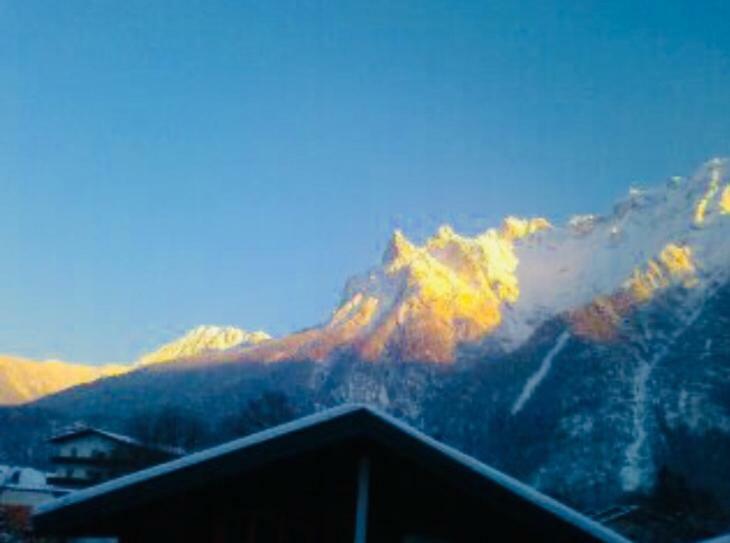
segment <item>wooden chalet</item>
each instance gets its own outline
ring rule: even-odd
[[[79,488],[94,485],[107,480],[182,456],[185,452],[180,449],[145,443],[131,437],[84,425],[75,425],[50,438],[49,442],[53,445],[54,451],[50,459],[56,470],[48,477],[48,484],[66,488]]]

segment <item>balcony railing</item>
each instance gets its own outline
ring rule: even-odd
[[[50,459],[53,464],[75,464],[84,465],[107,466],[132,466],[137,464],[134,459],[112,456],[89,456],[57,455],[53,455]]]

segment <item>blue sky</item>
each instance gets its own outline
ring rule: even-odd
[[[0,352],[92,362],[129,360],[191,326],[204,323],[231,324],[281,334],[322,321],[337,302],[345,278],[378,262],[393,227],[420,240],[445,221],[468,233],[496,223],[506,214],[543,215],[559,223],[574,213],[606,211],[630,186],[691,172],[708,157],[730,154],[730,5],[726,2],[476,2],[446,1],[290,2],[0,1],[0,223]]]

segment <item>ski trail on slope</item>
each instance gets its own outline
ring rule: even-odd
[[[511,414],[514,415],[521,411],[525,404],[531,397],[537,387],[545,377],[550,369],[554,358],[562,351],[570,337],[570,333],[566,330],[558,338],[553,346],[543,359],[539,368],[526,382],[521,393],[515,402],[511,410]]]

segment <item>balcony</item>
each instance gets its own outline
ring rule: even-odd
[[[50,459],[53,464],[70,465],[68,464],[87,466],[102,466],[106,467],[115,466],[115,467],[132,465],[134,462],[130,459],[117,457],[103,456],[84,456],[62,455],[53,455]]]

